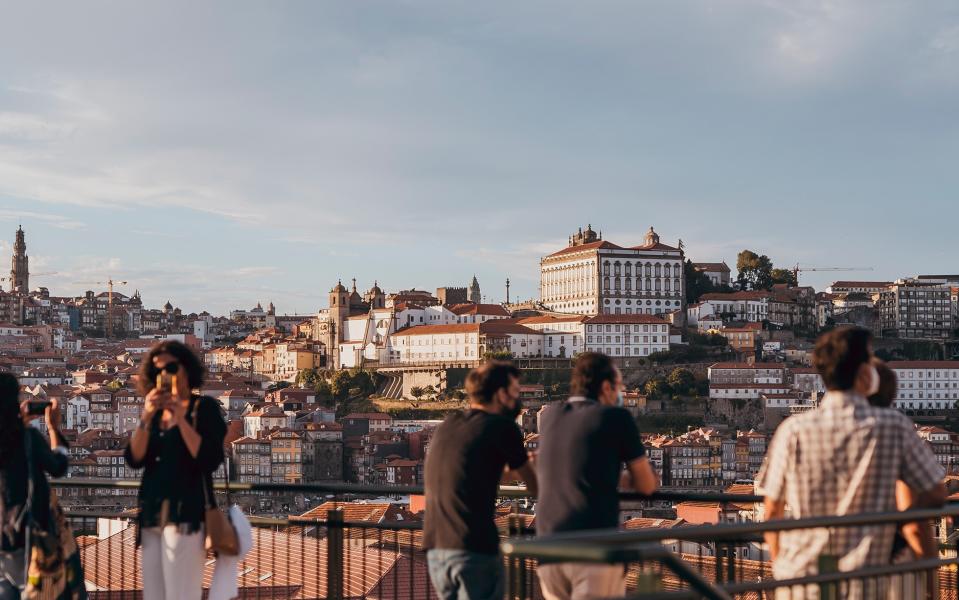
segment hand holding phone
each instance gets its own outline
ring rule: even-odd
[[[27,414],[31,416],[41,416],[45,414],[47,408],[51,406],[52,402],[45,400],[31,400],[27,402]]]

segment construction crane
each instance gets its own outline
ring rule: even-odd
[[[823,271],[830,272],[853,271],[872,271],[874,267],[802,267],[796,264],[792,270],[793,278],[798,286],[799,280],[799,272],[810,272],[814,271],[823,272]]]
[[[92,282],[77,282],[77,284],[84,285],[107,285],[109,290],[108,295],[108,316],[106,326],[106,335],[108,339],[113,338],[113,323],[114,325],[113,309],[114,285],[127,285],[128,281],[114,281],[111,276],[106,281]]]

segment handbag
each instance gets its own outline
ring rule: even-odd
[[[239,555],[240,547],[237,532],[230,518],[229,514],[219,509],[212,486],[207,484],[207,479],[203,476],[203,485],[206,507],[204,521],[206,533],[206,549],[220,555],[235,556]],[[224,474],[227,494],[227,507],[231,502],[229,480]],[[199,399],[194,403],[194,423],[197,423],[197,408],[199,404]]]

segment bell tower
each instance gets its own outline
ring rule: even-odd
[[[12,263],[10,275],[11,287],[11,291],[15,293],[26,294],[29,292],[29,278],[28,257],[26,253],[26,247],[24,233],[22,226],[17,229],[15,241],[13,248]]]

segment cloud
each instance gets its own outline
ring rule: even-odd
[[[30,211],[15,211],[4,209],[0,209],[0,220],[9,221],[19,221],[22,219],[29,219],[39,221],[46,225],[65,230],[77,230],[86,228],[86,223],[77,220],[67,216],[49,213]]]
[[[75,130],[71,125],[51,122],[35,115],[22,113],[8,112],[0,112],[0,144],[20,142],[46,142],[62,138],[71,135]]]
[[[536,282],[538,258],[560,246],[575,227],[590,221],[613,239],[639,239],[651,223],[672,244],[682,236],[695,259],[731,260],[745,246],[794,264],[840,254],[849,244],[880,253],[896,227],[872,216],[893,214],[904,200],[955,215],[951,192],[959,183],[948,160],[957,150],[952,132],[959,85],[956,15],[947,2],[783,0],[645,4],[601,0],[588,5],[537,0],[496,9],[460,3],[383,4],[374,13],[350,2],[283,7],[240,0],[202,10],[176,1],[146,6],[63,6],[55,23],[29,2],[9,7],[0,31],[0,199],[37,214],[74,215],[42,222],[60,228],[43,253],[64,258],[59,272],[84,268],[70,253],[124,258],[115,270],[101,267],[84,280],[123,275],[155,295],[224,308],[272,293],[307,294],[300,306],[313,306],[304,280],[321,282],[317,303],[338,273],[388,274],[399,288],[461,279],[475,269],[485,278]],[[851,234],[846,205],[876,205]],[[155,257],[162,240],[174,263],[196,265],[177,273]],[[950,218],[915,228],[946,239]],[[279,264],[280,271],[233,274],[238,267]],[[905,252],[889,261],[923,260]]]

